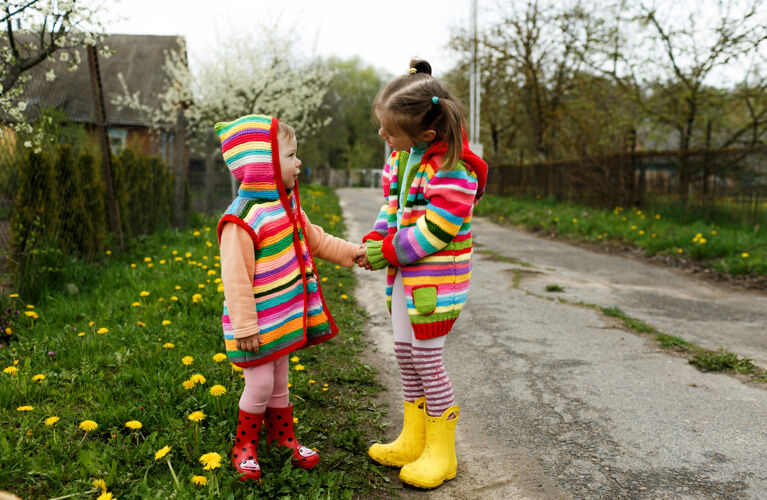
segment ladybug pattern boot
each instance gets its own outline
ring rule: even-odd
[[[245,474],[238,479],[243,481],[248,480],[253,480],[260,481],[261,477],[261,470],[258,461],[257,451],[261,428],[264,418],[264,413],[256,414],[245,412],[240,408],[238,418],[238,423],[234,446],[232,452],[232,463],[238,473]]]
[[[293,406],[291,403],[288,407],[280,408],[267,407],[265,417],[267,437],[267,444],[271,445],[273,442],[277,441],[278,445],[287,447],[293,449],[293,457],[291,462],[294,466],[306,469],[310,469],[317,465],[320,460],[320,456],[317,452],[298,443],[294,433]]]

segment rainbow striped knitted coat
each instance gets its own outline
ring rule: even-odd
[[[306,230],[303,226],[297,185],[288,195],[281,180],[277,136],[277,119],[261,115],[247,115],[230,122],[216,123],[215,129],[221,141],[224,160],[232,173],[241,183],[238,194],[218,224],[219,242],[223,225],[228,222],[235,223],[245,229],[252,238],[255,249],[255,274],[253,278],[253,290],[262,344],[257,353],[237,350],[225,302],[222,318],[226,349],[230,361],[241,367],[255,366],[280,357],[295,350],[325,341],[335,336],[338,330],[325,305],[312,256],[305,238]]]
[[[397,219],[399,200],[398,171],[407,165],[408,152],[393,152],[384,168],[382,184],[387,203],[383,205],[372,230],[363,240],[368,243],[368,257],[375,268],[388,265],[386,291],[388,308],[391,313],[392,289],[397,268],[401,271],[409,315],[416,338],[421,340],[446,335],[459,315],[466,300],[471,276],[472,254],[471,219],[475,200],[483,192],[487,165],[468,149],[468,144],[464,140],[464,151],[459,162],[450,170],[440,170],[444,145],[433,145],[422,157],[421,164],[412,167],[409,179],[404,179],[405,185],[410,185],[398,230]]]

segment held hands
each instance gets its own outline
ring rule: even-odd
[[[249,352],[254,352],[254,353],[259,351],[259,334],[255,334],[248,337],[241,338],[236,340],[236,346],[238,350]]]
[[[359,249],[355,252],[354,257],[355,262],[359,267],[364,268],[368,270],[373,270],[372,266],[369,262],[367,255],[366,249],[367,245],[365,243],[361,244]]]

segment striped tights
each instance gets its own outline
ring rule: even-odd
[[[441,416],[447,408],[455,404],[454,393],[443,363],[442,352],[446,336],[423,340],[415,339],[407,311],[401,275],[398,270],[395,280],[392,295],[392,322],[394,333],[394,351],[400,370],[404,399],[410,403],[422,396],[426,396],[427,413],[431,416]]]

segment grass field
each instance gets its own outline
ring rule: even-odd
[[[744,223],[726,213],[707,213],[672,205],[645,210],[628,207],[604,209],[557,201],[549,198],[517,197],[500,197],[487,195],[477,206],[474,214],[490,216],[496,221],[554,233],[562,236],[603,245],[628,244],[641,249],[648,255],[662,254],[701,262],[720,272],[735,275],[744,274],[767,275],[767,227],[757,223]]]
[[[372,399],[381,388],[372,369],[356,358],[364,346],[361,329],[366,317],[353,298],[354,276],[351,270],[318,261],[326,301],[341,331],[334,340],[296,353],[291,362],[291,399],[295,408],[296,432],[303,443],[318,449],[323,459],[318,467],[309,472],[291,467],[289,453],[266,449],[263,440],[259,452],[265,479],[259,484],[238,482],[229,458],[236,423],[237,405],[243,384],[241,372],[224,359],[220,320],[222,297],[214,220],[200,220],[192,230],[159,234],[134,241],[125,253],[111,253],[95,264],[78,264],[68,271],[64,291],[50,294],[42,303],[30,304],[14,294],[5,294],[0,304],[5,318],[11,320],[0,348],[0,488],[26,498],[96,498],[108,491],[116,498],[341,498],[386,496],[390,489],[382,468],[372,465],[365,454],[369,438],[382,431],[380,414]],[[313,222],[340,236],[344,229],[337,199],[331,190],[309,185],[303,189],[303,205]]]

